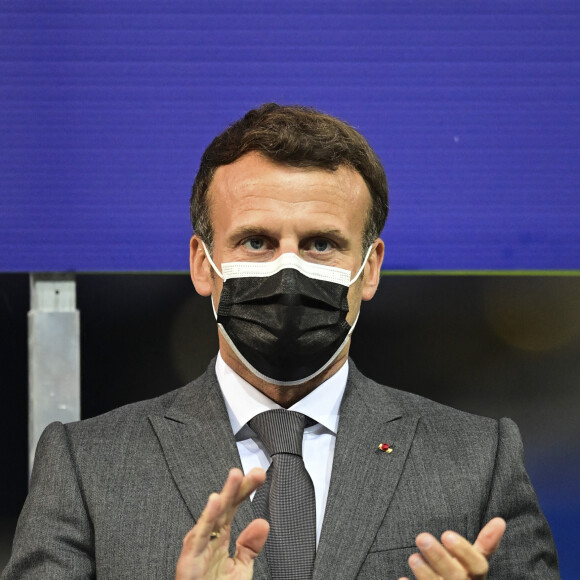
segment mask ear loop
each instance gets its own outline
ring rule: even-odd
[[[367,252],[360,268],[355,276],[349,284],[349,287],[357,281],[363,270],[367,262],[374,245],[374,242],[369,248]],[[331,360],[330,363],[334,359],[346,344],[347,340],[351,337],[355,327],[359,319],[360,315],[360,311],[359,311],[354,322],[353,323],[343,344]]]
[[[201,242],[204,249],[205,255],[213,269],[219,277],[223,280],[224,280],[224,278],[221,272],[220,272],[215,264],[212,259],[205,243],[202,239]]]
[[[374,242],[369,248],[367,252],[360,268],[354,278],[350,281],[349,286],[353,285],[357,280],[363,271],[364,268],[367,262],[374,245]]]
[[[207,248],[203,240],[201,240],[202,245],[204,249],[205,254],[211,266],[216,273],[221,279],[225,281],[223,276],[213,261]],[[210,299],[214,316],[217,322],[217,312],[215,308],[212,295]]]

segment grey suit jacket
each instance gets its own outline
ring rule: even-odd
[[[509,419],[492,420],[460,412],[417,396],[378,385],[359,373],[352,362],[342,405],[326,513],[315,564],[314,579],[392,579],[411,574],[406,560],[414,550],[414,535],[425,530],[437,535],[451,528],[473,541],[481,527],[494,516],[503,516],[509,522],[502,544],[492,559],[490,578],[558,579],[556,554],[549,530],[523,466],[523,451],[517,427]],[[38,446],[30,491],[18,523],[12,557],[1,579],[134,579],[172,579],[184,535],[194,525],[210,493],[220,489],[230,468],[241,464],[212,362],[207,372],[191,384],[153,400],[133,404],[92,419],[66,425],[55,423],[47,428]],[[243,503],[233,523],[232,545],[239,533],[254,517],[250,501]],[[254,578],[263,580],[270,578],[263,554],[256,561]],[[379,443],[389,443],[392,454],[378,450]]]

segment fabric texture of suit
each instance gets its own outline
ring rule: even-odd
[[[352,362],[342,404],[326,513],[315,564],[313,579],[392,579],[411,574],[406,559],[415,550],[414,537],[423,530],[438,535],[450,528],[473,541],[484,524],[495,515],[507,519],[507,530],[497,553],[492,557],[489,579],[559,579],[554,544],[523,465],[523,450],[517,426],[507,418],[497,421],[461,412],[408,393],[381,386],[361,375]],[[186,386],[155,399],[126,406],[99,417],[67,425],[50,424],[38,444],[30,491],[17,527],[12,557],[1,580],[52,579],[144,580],[173,578],[183,538],[200,514],[211,492],[221,489],[230,467],[242,467],[214,369],[215,360],[204,375]],[[232,549],[239,532],[255,517],[248,500],[239,509],[232,526]],[[256,559],[254,578],[262,580],[270,578],[264,553]],[[379,443],[389,443],[393,453],[379,451]]]

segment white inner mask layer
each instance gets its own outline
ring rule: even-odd
[[[288,268],[294,269],[312,279],[337,283],[344,286],[349,286],[351,274],[349,270],[308,262],[302,259],[297,255],[293,253],[286,253],[281,255],[273,261],[269,262],[231,262],[222,264],[222,273],[225,281],[229,278],[264,277],[268,277],[276,274],[282,270]]]
[[[359,270],[352,280],[350,270],[305,261],[294,253],[284,253],[275,260],[268,262],[234,262],[222,263],[222,272],[218,270],[204,244],[203,244],[206,255],[216,273],[225,281],[230,278],[267,277],[273,275],[286,268],[292,268],[312,279],[336,283],[348,287],[358,279],[367,261],[373,246],[370,246]]]

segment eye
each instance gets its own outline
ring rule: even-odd
[[[314,251],[318,253],[323,253],[327,252],[332,249],[332,245],[330,241],[322,238],[318,238],[313,241],[311,246]]]
[[[250,250],[256,251],[260,250],[264,248],[265,244],[264,240],[261,238],[255,237],[247,239],[248,240],[244,241],[243,246]]]

